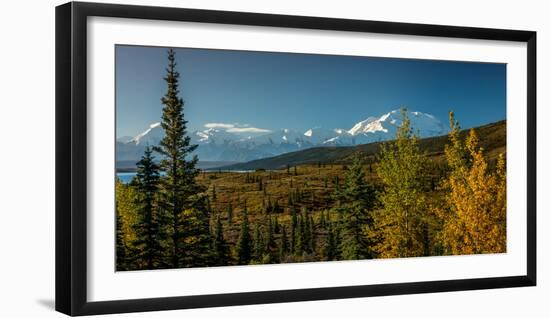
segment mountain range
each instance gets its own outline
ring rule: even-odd
[[[211,170],[248,171],[261,169],[272,170],[283,169],[289,166],[297,166],[311,164],[317,164],[321,162],[328,164],[351,164],[356,152],[362,153],[368,161],[375,161],[380,149],[381,142],[372,142],[374,143],[363,144],[352,146],[330,147],[316,147],[262,159],[241,163],[235,163],[214,168]],[[475,127],[476,132],[479,137],[480,146],[484,149],[484,153],[490,162],[494,163],[499,155],[506,152],[506,121],[502,120],[497,122]],[[429,156],[435,162],[442,162],[444,154],[445,145],[449,144],[448,135],[443,135],[419,139],[419,148]],[[465,129],[460,132],[461,138],[465,139],[470,129]]]
[[[190,133],[192,143],[199,145],[195,153],[204,162],[230,162],[245,162],[272,157],[287,153],[318,147],[335,147],[361,145],[393,139],[402,122],[401,110],[394,110],[377,117],[370,117],[355,124],[348,129],[335,128],[331,129],[317,127],[308,129],[304,131],[282,128],[261,134],[252,134],[234,133],[223,127],[217,127],[194,131]],[[137,162],[141,157],[146,146],[157,145],[163,136],[163,130],[160,123],[153,123],[142,132],[133,137],[119,137],[116,142],[116,154],[117,162]],[[412,111],[407,114],[411,121],[411,125],[417,134],[422,138],[444,135],[448,133],[448,127],[432,115],[427,113]]]

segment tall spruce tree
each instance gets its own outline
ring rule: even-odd
[[[136,201],[138,221],[133,225],[136,236],[136,240],[132,242],[135,260],[140,268],[153,269],[161,266],[164,249],[162,242],[164,238],[163,234],[162,224],[159,220],[157,205],[157,195],[160,177],[158,165],[154,162],[154,158],[150,147],[146,147],[144,154],[141,159],[137,164],[137,173],[134,181],[134,185],[137,191]]]
[[[255,261],[260,262],[261,262],[263,256],[264,250],[264,246],[263,237],[261,232],[261,228],[259,224],[256,224],[254,227],[253,248],[253,257]]]
[[[286,228],[283,224],[281,227],[281,238],[279,248],[279,257],[280,261],[283,261],[289,251],[288,240],[286,232]]]
[[[223,266],[228,265],[230,258],[229,248],[223,234],[223,226],[219,214],[216,220],[215,229],[213,242],[212,246],[214,251],[215,257],[214,261],[215,265],[219,266]]]
[[[217,199],[216,193],[216,189],[215,184],[213,184],[212,193],[212,202],[216,203]]]
[[[271,261],[275,260],[276,252],[277,245],[276,244],[274,234],[274,227],[271,216],[267,216],[267,224],[264,235],[264,253],[269,255],[269,260]]]
[[[290,241],[290,252],[293,253],[295,252],[296,242],[296,235],[298,222],[297,217],[296,209],[293,205],[291,208],[291,222]]]
[[[340,245],[341,257],[347,260],[371,258],[375,256],[373,243],[367,234],[373,229],[373,220],[372,211],[375,205],[376,197],[374,186],[365,180],[365,175],[362,168],[363,163],[360,155],[356,152],[353,163],[346,172],[344,183],[340,189],[336,194],[337,199],[341,204],[335,209],[341,215],[341,241]]]
[[[215,255],[212,251],[212,234],[210,230],[210,218],[207,207],[208,196],[204,195],[193,197],[192,205],[184,210],[181,216],[182,219],[180,223],[183,230],[183,234],[180,238],[181,242],[182,250],[180,257],[180,267],[194,267],[209,266],[215,264]]]
[[[338,252],[337,241],[335,236],[335,232],[332,225],[332,222],[328,222],[327,235],[325,244],[324,249],[324,255],[326,260],[329,261],[336,259]]]
[[[250,235],[249,223],[247,210],[245,208],[243,211],[240,232],[236,247],[237,260],[240,265],[244,265],[249,264],[252,257],[252,239]]]
[[[227,219],[229,224],[231,224],[233,220],[233,208],[231,202],[229,202],[227,206]]]
[[[161,201],[162,207],[167,213],[170,220],[171,247],[170,260],[172,267],[188,266],[180,262],[187,252],[185,245],[187,229],[183,227],[183,214],[185,210],[196,209],[195,213],[206,214],[203,206],[196,201],[198,194],[205,190],[195,181],[199,171],[196,167],[198,159],[196,155],[188,159],[197,146],[191,144],[191,140],[187,133],[187,122],[184,118],[184,102],[179,96],[179,74],[176,69],[175,52],[171,48],[168,52],[168,65],[164,79],[167,85],[167,91],[161,99],[163,106],[161,126],[164,131],[164,136],[158,146],[153,149],[161,155],[160,169],[167,174],[162,179],[162,194]],[[204,215],[196,215],[202,221],[195,225],[204,227]],[[208,229],[208,222],[206,222],[206,229]]]

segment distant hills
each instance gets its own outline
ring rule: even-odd
[[[195,153],[202,162],[209,162],[215,166],[225,165],[229,162],[247,162],[291,153],[314,148],[348,147],[389,140],[393,138],[402,121],[400,110],[394,110],[385,114],[368,118],[350,125],[351,129],[329,129],[318,127],[300,131],[284,128],[262,133],[248,133],[243,128],[236,134],[234,127],[228,124],[223,124],[203,130],[194,131],[190,133],[193,144],[199,145]],[[157,145],[163,136],[163,130],[159,123],[154,123],[134,137],[126,136],[118,138],[116,144],[116,152],[117,166],[129,168],[127,163],[138,162],[146,146]],[[408,115],[415,130],[417,130],[422,138],[444,135],[448,133],[448,127],[432,115],[427,113],[411,111]],[[312,150],[312,154],[318,150]]]
[[[281,169],[287,166],[296,166],[306,164],[312,164],[320,162],[329,163],[343,163],[350,162],[352,154],[358,151],[363,153],[367,156],[373,156],[378,154],[382,141],[354,146],[337,146],[316,147],[262,159],[220,167],[219,169],[228,170],[234,170]],[[490,159],[494,159],[498,154],[506,151],[506,120],[477,127],[475,129],[479,136],[480,144],[488,155]],[[425,138],[419,140],[419,145],[421,149],[427,152],[429,156],[438,157],[444,155],[444,148],[448,141],[448,135]],[[465,135],[469,130],[462,130],[461,134]]]

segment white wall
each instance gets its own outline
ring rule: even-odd
[[[0,51],[0,143],[3,147],[0,156],[0,253],[0,317],[59,317],[63,315],[53,311],[54,285],[54,7],[63,1],[26,0],[5,2],[2,6],[0,36],[2,43]],[[527,316],[540,317],[550,314],[550,280],[544,267],[548,258],[549,231],[544,231],[550,224],[546,211],[550,208],[550,197],[542,180],[549,179],[549,150],[545,139],[550,137],[550,124],[543,125],[542,119],[549,116],[550,91],[544,89],[550,84],[548,64],[550,53],[550,24],[545,1],[526,0],[522,1],[436,1],[360,1],[342,0],[336,1],[274,0],[256,1],[252,0],[132,1],[113,1],[119,3],[146,4],[212,9],[350,18],[500,28],[534,30],[538,32],[538,162],[538,202],[539,286],[532,288],[524,288],[340,300],[180,311],[133,314],[134,317],[175,317],[183,315],[190,317],[288,317],[303,314],[320,317],[329,317],[345,314],[366,316],[449,317],[510,317]]]

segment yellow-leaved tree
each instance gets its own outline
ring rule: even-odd
[[[443,183],[443,188],[446,192],[446,207],[439,210],[439,214],[443,221],[443,226],[440,236],[441,243],[446,249],[445,253],[454,255],[460,254],[500,253],[506,251],[506,172],[504,154],[499,155],[495,169],[490,169],[477,135],[473,128],[469,133],[464,144],[460,136],[460,127],[452,112],[449,116],[451,131],[449,135],[450,144],[445,146],[445,154],[450,171]]]
[[[426,239],[425,235],[427,207],[426,193],[424,187],[424,176],[426,172],[426,155],[419,149],[417,136],[413,132],[406,109],[401,109],[402,123],[398,129],[395,141],[382,144],[377,172],[384,185],[384,190],[380,195],[380,199],[383,209],[375,214],[375,226],[381,235],[377,247],[377,251],[381,257],[388,258],[421,256],[426,254]]]
[[[115,187],[116,225],[116,266],[117,270],[128,270],[135,269],[131,248],[131,244],[136,238],[136,234],[133,227],[137,220],[137,208],[135,200],[137,194],[134,188],[123,183],[117,178]]]

